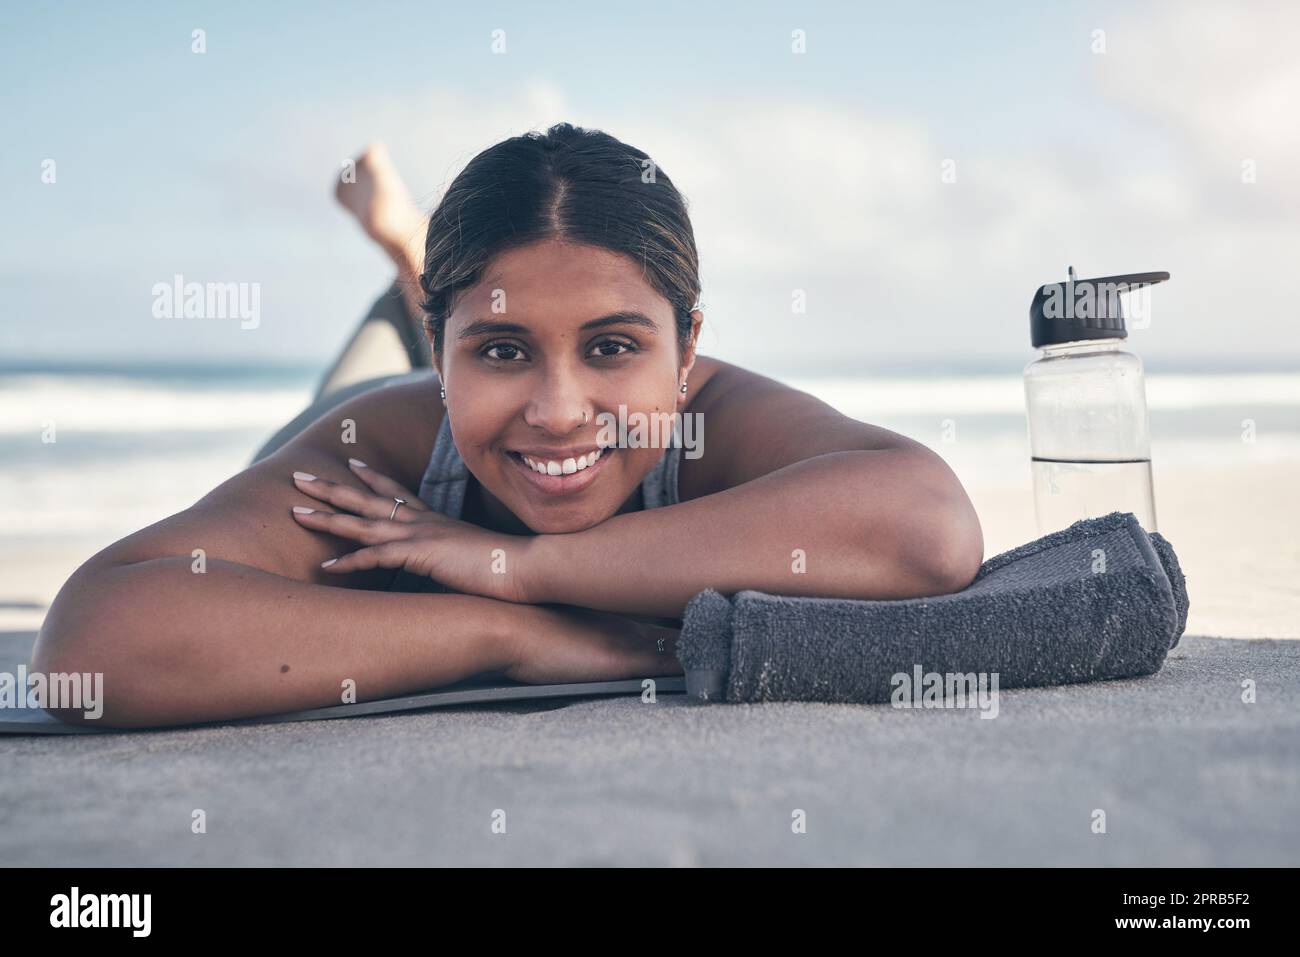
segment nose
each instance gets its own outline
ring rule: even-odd
[[[582,376],[562,367],[553,366],[547,369],[539,381],[526,408],[524,418],[529,426],[557,436],[565,436],[581,428],[595,418],[588,400]]]

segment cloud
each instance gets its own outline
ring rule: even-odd
[[[1294,174],[1300,157],[1300,123],[1295,122],[1300,96],[1300,58],[1295,54],[1300,35],[1300,7],[1288,2],[1258,2],[1233,5],[1192,2],[1134,11],[1108,31],[1108,53],[1096,60],[1099,89],[1119,107],[1133,111],[1147,121],[1167,126],[1211,176],[1237,176],[1242,158],[1258,159],[1263,177],[1271,178],[1291,205],[1300,201],[1300,179]]]
[[[1080,131],[1078,144],[1050,138],[1001,143],[991,136],[980,150],[949,156],[927,114],[899,114],[872,103],[739,91],[657,99],[606,110],[587,108],[578,94],[539,77],[520,84],[510,95],[466,93],[439,85],[387,96],[285,104],[254,132],[266,162],[241,171],[231,199],[253,215],[263,199],[300,212],[332,269],[364,244],[358,236],[343,247],[322,237],[350,228],[326,198],[333,171],[370,139],[386,139],[413,193],[427,210],[473,154],[508,136],[563,120],[604,129],[650,153],[686,195],[700,246],[710,333],[705,350],[766,366],[877,361],[897,356],[1022,358],[1028,351],[1027,308],[1034,289],[1074,264],[1083,276],[1168,268],[1175,280],[1155,293],[1152,327],[1130,341],[1163,355],[1300,354],[1289,297],[1275,277],[1289,275],[1299,244],[1294,226],[1300,195],[1300,127],[1291,117],[1300,92],[1300,62],[1290,54],[1300,36],[1300,10],[1268,4],[1241,8],[1179,4],[1107,19],[1107,51],[1091,58],[1093,90],[1081,89],[1079,105],[1102,111],[1115,125]],[[1259,183],[1242,184],[1239,163],[1250,156],[1259,159]],[[793,289],[805,289],[810,311],[794,315],[790,303]],[[943,161],[955,160],[956,182],[944,183],[940,176]],[[1225,320],[1237,324],[1229,342],[1223,340]]]

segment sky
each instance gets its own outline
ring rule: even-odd
[[[705,318],[700,351],[771,374],[968,365],[1017,370],[1033,358],[1027,312],[1037,286],[1066,278],[1166,269],[1173,278],[1151,292],[1149,321],[1128,342],[1147,362],[1268,368],[1300,365],[1297,309],[1284,289],[1300,251],[1300,4],[943,3],[543,4],[474,3],[259,4],[14,2],[0,7],[0,180],[6,229],[0,230],[0,361],[327,363],[392,274],[388,262],[331,199],[340,166],[370,141],[383,140],[426,213],[469,158],[503,138],[563,121],[604,130],[648,152],[687,198],[700,252]],[[153,288],[179,274],[187,281],[257,284],[260,320],[157,318]],[[793,311],[794,290],[803,290],[806,312]],[[205,52],[193,52],[194,30],[203,30]]]

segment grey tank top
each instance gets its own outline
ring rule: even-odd
[[[469,482],[474,479],[455,445],[448,416],[444,414],[418,493],[419,498],[433,510],[457,519],[462,517]],[[679,432],[674,431],[670,442],[660,459],[640,484],[645,509],[677,504],[679,500],[678,477],[681,443]],[[427,577],[415,575],[400,569],[390,586],[390,591],[457,593],[451,589]]]

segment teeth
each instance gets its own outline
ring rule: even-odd
[[[595,451],[576,458],[567,458],[561,462],[553,460],[542,461],[533,459],[524,455],[520,455],[524,462],[533,470],[543,474],[551,475],[572,474],[587,468],[599,460],[604,450],[599,449]]]

